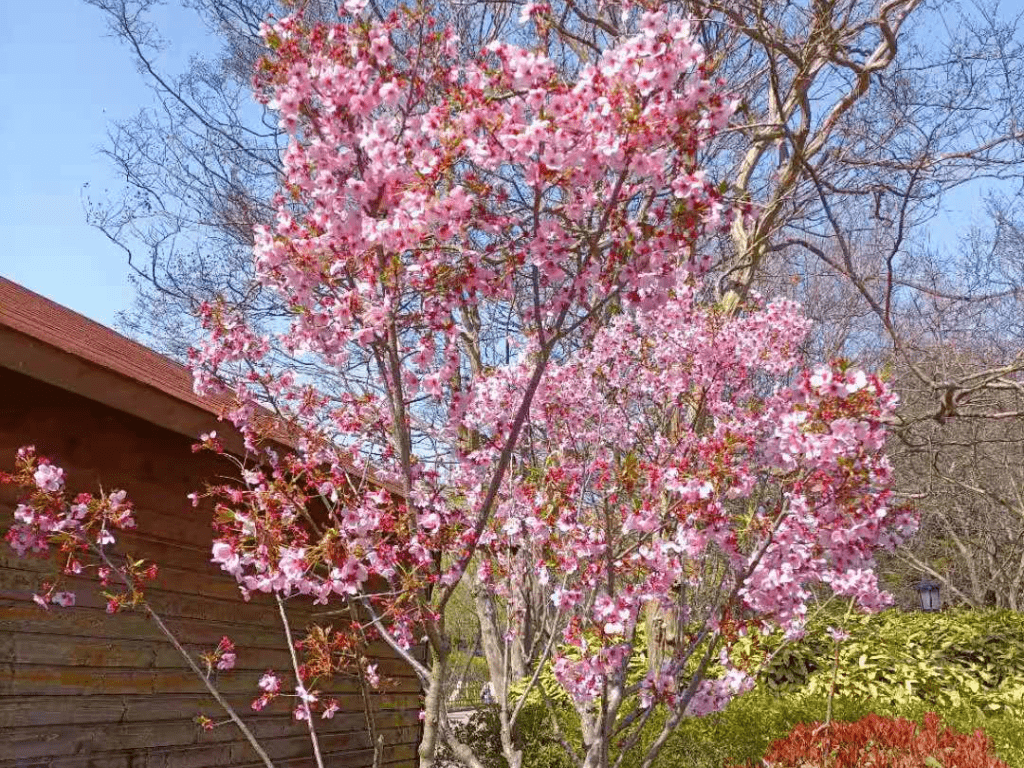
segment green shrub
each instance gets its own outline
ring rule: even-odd
[[[999,757],[1013,768],[1024,768],[1024,616],[1010,611],[949,611],[937,614],[888,612],[871,616],[851,616],[842,623],[852,637],[841,644],[833,719],[852,722],[872,713],[921,721],[926,712],[938,711],[945,725],[966,734],[982,728]],[[801,642],[785,646],[762,674],[757,688],[715,715],[684,720],[665,746],[655,768],[715,768],[758,761],[773,741],[783,737],[799,724],[820,721],[825,717],[835,645],[824,629],[840,620],[835,614],[818,620]],[[521,715],[516,739],[524,753],[524,768],[569,768],[574,765],[555,737],[550,717],[535,689]],[[538,680],[555,700],[561,731],[579,747],[579,725],[575,714],[548,670]],[[481,750],[495,753],[498,742],[497,715],[483,713],[474,718],[470,739]],[[779,648],[779,637],[741,640],[737,655],[757,661],[759,654]],[[623,761],[623,768],[637,768],[644,747],[654,742],[664,715],[651,717],[634,754]],[[641,649],[629,678],[642,676],[645,659]],[[487,768],[503,768],[501,757]]]
[[[912,706],[922,702],[941,712],[967,707],[990,712],[1007,711],[1024,718],[1024,615],[1009,611],[973,611],[961,610],[930,614],[889,611],[874,615],[853,615],[843,622],[851,638],[840,645],[836,692],[846,698],[867,698],[877,703]],[[801,642],[784,647],[762,673],[762,683],[771,691],[799,696],[827,695],[832,684],[832,657],[835,647],[825,632],[825,624],[836,619],[827,617],[818,622]],[[755,658],[760,649],[750,637],[742,642],[740,649]],[[764,641],[767,651],[779,646],[777,638]]]
[[[655,768],[721,768],[728,765],[756,764],[767,752],[772,742],[784,737],[800,724],[822,721],[828,701],[824,696],[777,696],[762,690],[752,692],[735,700],[722,712],[705,717],[685,719],[667,742],[655,764]],[[969,707],[941,713],[943,724],[966,734],[981,729],[987,735],[996,755],[1012,768],[1024,768],[1024,729],[1017,717],[1001,712],[985,713]],[[521,713],[517,729],[517,743],[523,751],[523,768],[577,768],[556,739],[548,713],[542,705],[527,705]],[[486,768],[504,768],[505,763],[498,750],[499,734],[496,710],[492,707],[477,712],[467,724],[456,726],[457,734],[481,755],[486,755]],[[880,705],[865,699],[836,698],[833,703],[833,718],[841,722],[857,721],[872,713],[921,721],[928,708],[923,702],[901,707]],[[637,750],[623,761],[623,768],[638,768],[643,749],[654,741],[664,720],[664,716],[657,716],[648,724]],[[578,721],[572,709],[558,708],[559,729],[579,748]]]

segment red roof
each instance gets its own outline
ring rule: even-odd
[[[199,397],[192,389],[192,374],[182,365],[112,330],[0,276],[0,324],[76,357],[124,377],[153,388],[175,399],[215,414],[232,401],[227,396]]]
[[[87,397],[189,437],[197,438],[201,432],[218,429],[228,450],[238,453],[244,452],[240,435],[228,424],[219,424],[212,418],[234,403],[230,395],[224,394],[201,397],[194,392],[192,374],[184,366],[114,331],[0,276],[0,365]],[[400,488],[371,474],[366,479],[401,495]],[[275,435],[273,439],[285,445],[290,443],[287,437]]]

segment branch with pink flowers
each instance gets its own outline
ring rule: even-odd
[[[28,447],[19,449],[14,473],[0,473],[0,483],[21,487],[25,495],[14,511],[14,521],[4,537],[18,556],[52,557],[60,568],[57,576],[44,580],[33,600],[43,609],[75,607],[77,593],[61,588],[65,577],[83,577],[94,572],[104,590],[107,614],[139,609],[149,617],[226,714],[228,720],[218,721],[200,713],[194,721],[206,731],[227,723],[236,727],[266,767],[274,764],[246,722],[217,688],[215,673],[234,670],[238,651],[229,637],[223,637],[215,649],[199,654],[197,659],[185,648],[146,596],[144,587],[158,576],[158,565],[116,551],[116,532],[135,528],[133,507],[123,490],[94,496],[83,492],[70,500],[66,497],[64,471]],[[351,673],[356,666],[366,708],[371,707],[366,688],[375,689],[382,683],[374,665],[353,644],[349,634],[339,643],[330,628],[314,627],[303,641],[294,640],[283,602],[278,598],[279,614],[297,682],[295,720],[305,720],[317,764],[324,768],[312,719],[317,708],[322,719],[331,719],[339,709],[338,701],[328,698],[322,703],[313,687],[319,678]],[[281,694],[282,677],[270,670],[259,681],[260,694],[251,707],[258,712]],[[366,711],[368,730],[374,742],[375,761],[379,762],[381,748],[370,711]],[[296,649],[304,651],[305,663],[300,664]]]

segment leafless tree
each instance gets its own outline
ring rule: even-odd
[[[926,420],[914,432],[915,445],[898,445],[895,460],[902,487],[921,512],[922,528],[912,545],[899,553],[899,558],[914,571],[941,582],[948,601],[976,607],[988,606],[1024,610],[1024,419],[1013,417],[1003,419],[973,418],[966,414],[942,424]],[[1004,412],[1018,412],[1024,404],[1019,392],[989,392],[987,408]],[[912,399],[905,408],[913,409]]]

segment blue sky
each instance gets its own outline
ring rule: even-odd
[[[83,191],[102,197],[103,190],[120,191],[123,182],[98,150],[105,144],[107,128],[113,121],[129,118],[151,101],[151,94],[125,48],[108,34],[103,13],[79,0],[44,0],[33,2],[0,1],[0,92],[4,93],[6,105],[0,112],[0,145],[4,150],[4,162],[0,164],[0,274],[102,323],[113,326],[116,312],[128,308],[132,294],[124,253],[86,223],[82,201]],[[164,7],[155,18],[172,46],[160,58],[164,68],[178,72],[193,50],[174,46],[174,41],[204,41],[202,26],[193,13]]]

